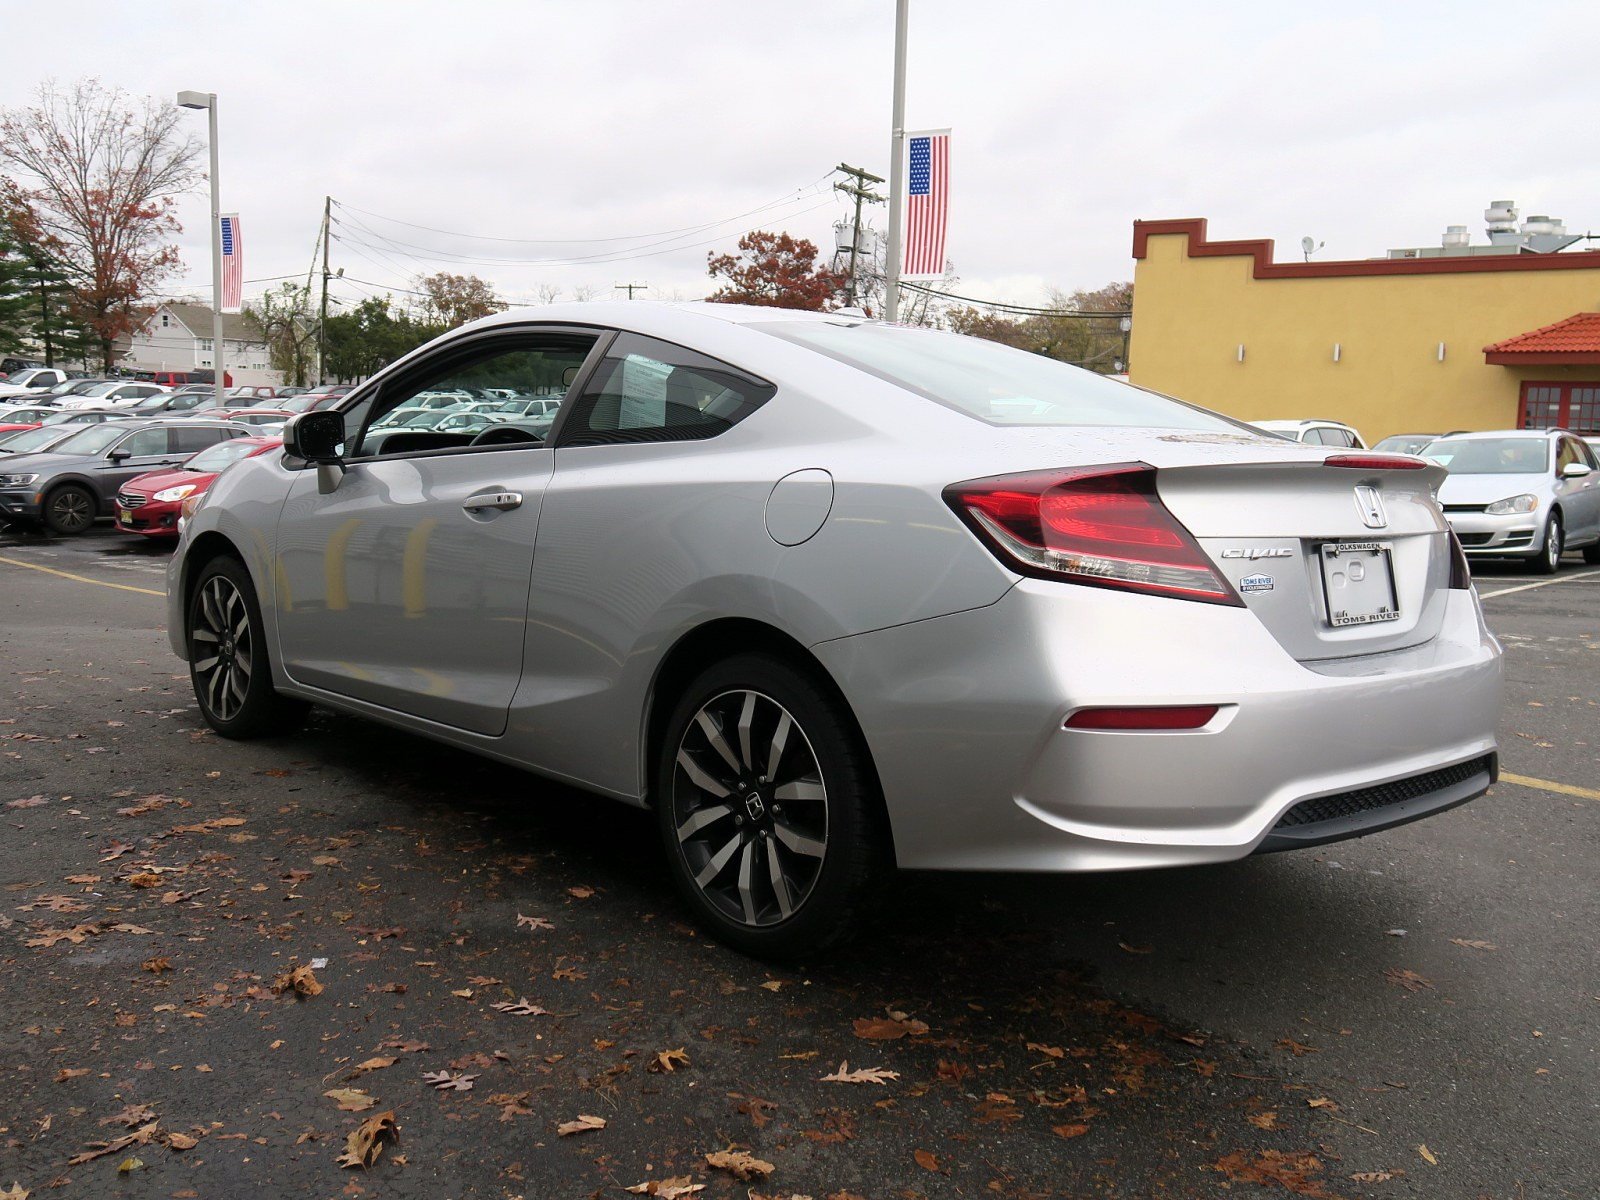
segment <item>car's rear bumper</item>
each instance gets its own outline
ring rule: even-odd
[[[880,773],[900,864],[907,867],[1063,871],[1177,865],[1238,859],[1262,847],[1286,813],[1304,801],[1403,781],[1493,754],[1500,697],[1499,647],[1484,626],[1472,593],[1451,592],[1440,634],[1420,647],[1308,664],[1292,659],[1246,609],[1129,595],[1042,581],[1024,581],[993,606],[822,644],[814,649],[851,701]],[[1066,717],[1083,706],[1221,705],[1216,718],[1197,731],[1119,732],[1063,728]]]

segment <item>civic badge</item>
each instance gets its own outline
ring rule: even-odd
[[[1263,573],[1258,573],[1243,577],[1239,581],[1238,590],[1245,594],[1267,592],[1274,590],[1274,577]]]
[[[1360,485],[1354,488],[1355,504],[1366,527],[1377,529],[1386,527],[1388,523],[1385,508],[1378,490],[1370,485]]]

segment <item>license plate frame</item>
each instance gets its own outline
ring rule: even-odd
[[[1319,545],[1319,559],[1322,577],[1325,619],[1332,628],[1350,628],[1396,621],[1401,615],[1395,586],[1392,559],[1393,544],[1386,541],[1333,541]]]
[[[119,523],[126,524],[131,524],[133,517],[132,511],[128,509],[119,507],[118,514]]]

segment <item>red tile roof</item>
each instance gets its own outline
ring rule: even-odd
[[[1600,361],[1600,312],[1580,312],[1553,324],[1529,331],[1483,347],[1488,362],[1506,362],[1529,361],[1534,356],[1561,355],[1564,359],[1543,361]],[[1564,356],[1581,356],[1572,359]]]

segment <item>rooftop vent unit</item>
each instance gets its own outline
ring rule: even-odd
[[[1518,213],[1514,200],[1496,200],[1491,203],[1484,213],[1490,243],[1499,246],[1513,246],[1520,245],[1522,239],[1516,227]]]
[[[1442,239],[1442,246],[1447,250],[1459,247],[1467,247],[1470,243],[1470,236],[1467,225],[1449,225],[1446,229]]]

